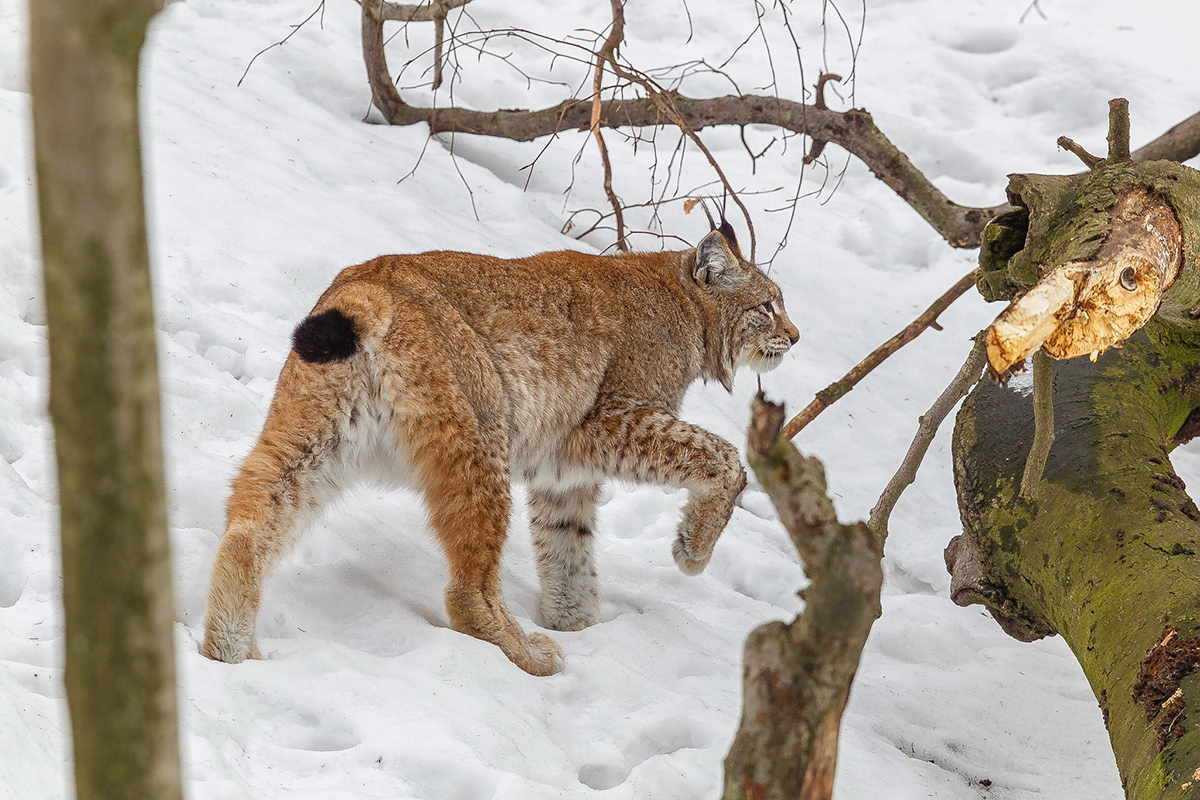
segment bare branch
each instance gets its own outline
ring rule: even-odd
[[[1093,168],[1104,159],[1094,155],[1085,150],[1082,146],[1066,136],[1060,136],[1057,141],[1058,146],[1076,155],[1084,164],[1089,169]]]
[[[650,96],[602,101],[598,123],[605,128],[661,126],[665,117],[679,127],[707,157],[748,220],[753,245],[753,223],[738,196],[695,131],[717,125],[765,124],[839,144],[864,161],[873,172],[918,211],[954,247],[978,247],[980,231],[989,219],[1010,207],[970,208],[951,203],[876,127],[868,113],[855,109],[839,113],[781,98],[747,95],[694,99],[658,86],[653,80],[613,61],[610,65],[618,76],[642,87]],[[375,104],[389,123],[401,126],[425,122],[433,133],[458,132],[528,141],[568,130],[590,130],[593,104],[574,99],[546,109],[481,111],[458,108],[419,108],[403,103],[389,76],[383,46],[381,0],[362,0],[364,56]]]
[[[725,761],[724,800],[759,800],[778,796],[825,800],[831,797],[842,715],[869,631],[880,612],[881,550],[869,529],[861,523],[846,526],[839,522],[827,492],[823,468],[817,460],[803,457],[788,441],[777,436],[785,410],[763,400],[761,395],[754,401],[748,448],[748,460],[798,550],[811,583],[804,591],[806,608],[793,622],[772,621],[752,631],[746,642],[743,671],[743,711],[740,727]]]
[[[624,40],[624,17],[622,0],[610,0],[612,12],[612,22],[608,36],[596,54],[593,84],[593,95],[590,128],[598,147],[602,162],[604,178],[603,184],[606,195],[613,209],[616,228],[616,246],[619,251],[625,252],[629,250],[625,233],[625,226],[622,205],[613,188],[611,163],[605,141],[602,134],[600,122],[604,67],[606,63],[616,64],[616,50]]]
[[[1043,349],[1033,354],[1033,400],[1035,420],[1034,438],[1028,454],[1021,481],[1021,496],[1027,499],[1035,497],[1054,438],[1053,387],[1053,363],[1051,358]]]
[[[881,494],[870,514],[868,525],[878,538],[881,544],[887,540],[889,517],[903,492],[915,480],[916,474],[933,439],[945,418],[978,381],[986,362],[986,342],[982,332],[975,337],[975,342],[963,366],[925,414],[921,416],[917,432],[900,466]]]
[[[829,73],[822,73],[819,77],[815,89],[814,105],[820,110],[828,110],[824,92],[826,83],[830,81],[839,82],[843,79],[840,75]],[[825,139],[812,136],[809,153],[804,156],[803,163],[810,164],[817,160],[822,154],[827,143]]]
[[[810,105],[778,97],[747,94],[698,99],[664,88],[647,75],[618,63],[614,57],[609,63],[618,77],[645,90],[647,96],[603,99],[594,91],[589,99],[570,99],[550,108],[481,111],[459,108],[420,108],[404,103],[390,78],[383,50],[382,24],[386,20],[433,20],[433,5],[400,6],[381,0],[362,0],[364,58],[375,104],[390,125],[428,124],[432,133],[465,133],[527,141],[564,132],[660,126],[672,121],[705,155],[751,227],[752,257],[754,241],[753,223],[739,197],[696,132],[717,125],[763,124],[810,137],[814,144],[810,157],[817,158],[821,142],[835,143],[863,161],[872,172],[924,218],[952,247],[978,248],[983,228],[992,217],[1013,209],[1007,204],[985,207],[968,207],[950,201],[876,126],[865,110],[830,111],[822,101]],[[1164,158],[1183,160],[1200,153],[1200,117],[1198,113],[1131,155],[1135,161]],[[471,0],[441,0],[446,10],[463,5]],[[537,36],[526,32],[529,42]]]
[[[1126,98],[1116,98],[1109,101],[1110,114],[1109,120],[1108,144],[1109,148],[1107,160],[1111,163],[1126,162],[1130,161],[1130,124],[1128,102]]]
[[[1159,137],[1131,154],[1132,161],[1167,160],[1183,162],[1200,154],[1200,112],[1175,125]]]
[[[830,81],[839,82],[842,80],[842,76],[837,74],[829,73],[822,73],[818,78],[814,103],[817,108],[824,110],[828,109],[824,94],[825,84]]]
[[[433,77],[432,88],[436,91],[443,83],[443,52],[446,17],[446,6],[443,0],[435,0],[435,12],[434,21],[435,25]]]
[[[446,13],[452,9],[467,5],[473,0],[434,0],[424,3],[408,5],[397,4],[385,1],[376,3],[379,7],[378,16],[381,21],[420,22],[437,21],[439,17],[444,20]],[[363,0],[365,9],[368,0]]]
[[[785,425],[782,434],[785,438],[792,438],[820,414],[823,410],[846,394],[861,380],[895,352],[914,339],[926,329],[935,325],[938,315],[975,284],[980,271],[976,269],[966,275],[940,297],[914,321],[875,350],[838,381],[817,393],[816,397],[804,410]]]

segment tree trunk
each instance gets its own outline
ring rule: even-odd
[[[953,598],[958,604],[983,603],[1008,633],[1024,641],[1060,633],[1077,657],[1101,705],[1125,791],[1129,798],[1182,798],[1200,795],[1200,586],[1200,513],[1169,463],[1168,452],[1200,427],[1200,324],[1196,320],[1200,286],[1200,179],[1194,170],[1164,162],[1102,165],[1085,177],[1014,176],[1009,193],[1024,214],[998,220],[984,236],[982,291],[1010,297],[1061,263],[1088,259],[1103,244],[1116,202],[1136,187],[1165,196],[1179,218],[1184,237],[1182,272],[1143,331],[1093,362],[1080,358],[1053,364],[1053,443],[1036,489],[1028,499],[1021,497],[1021,481],[1034,431],[1034,411],[1029,395],[985,379],[965,401],[957,419],[953,448],[955,478],[964,531],[945,551]]]
[[[137,82],[139,52],[149,20],[162,4],[153,0],[32,0],[30,7],[30,65],[41,234],[50,350],[50,411],[54,426],[60,506],[66,636],[65,678],[74,744],[76,793],[79,798],[181,798],[176,722],[172,628],[173,610],[164,497],[158,386],[138,131]]]
[[[879,614],[882,576],[880,543],[865,524],[841,525],[827,495],[823,469],[817,460],[804,458],[780,432],[783,422],[783,407],[755,400],[748,459],[798,549],[811,583],[804,591],[805,611],[790,623],[774,622],[758,627],[747,639],[744,658],[744,707],[738,733],[725,762],[724,800],[828,800],[832,794],[841,718],[869,631]]]

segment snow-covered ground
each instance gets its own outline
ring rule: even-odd
[[[578,243],[559,232],[572,210],[605,207],[596,154],[584,133],[565,133],[526,171],[545,145],[469,139],[428,142],[425,129],[374,125],[359,47],[359,7],[335,0],[285,44],[248,61],[315,10],[316,0],[177,0],[154,22],[144,60],[144,128],[175,565],[181,737],[189,798],[214,798],[704,798],[718,795],[722,762],[739,720],[741,642],[756,624],[798,613],[802,570],[763,493],[750,487],[702,577],[686,578],[673,565],[669,548],[682,496],[653,487],[612,487],[600,514],[601,623],[580,633],[553,633],[567,655],[563,673],[538,680],[519,671],[495,647],[449,631],[441,600],[446,570],[414,495],[358,488],[306,535],[267,585],[260,624],[264,660],[229,667],[199,656],[204,595],[231,474],[258,434],[293,327],[339,268],[381,253],[451,248],[505,255],[611,244],[602,231]],[[1109,97],[1129,97],[1135,148],[1200,108],[1200,4],[1188,0],[933,0],[873,0],[841,6],[852,40],[862,31],[853,100],[955,201],[986,206],[1002,201],[1006,172],[1077,171],[1079,162],[1053,144],[1063,133],[1102,153]],[[1119,798],[1120,786],[1097,704],[1066,646],[1058,639],[1023,645],[1007,638],[982,610],[951,605],[941,549],[958,530],[945,428],[892,519],[884,601],[844,720],[838,798]],[[70,794],[52,465],[25,70],[23,0],[0,0],[0,621],[0,797],[45,800]],[[763,386],[797,410],[973,266],[975,252],[954,251],[859,163],[831,145],[826,169],[808,167],[795,221],[771,269],[805,338]],[[842,518],[863,519],[902,456],[921,414],[960,365],[972,335],[998,311],[971,294],[941,316],[945,331],[925,333],[797,438],[800,448],[823,459]],[[756,2],[629,0],[626,57],[646,69],[701,58],[715,65],[750,37],[728,69],[741,91],[764,91],[774,66],[781,95],[800,98],[795,52],[775,10],[766,9],[764,37],[752,36]],[[463,53],[453,100],[475,108],[531,107],[557,102],[587,75],[579,64],[549,61],[529,44],[500,38],[490,44],[528,72],[564,83],[526,82],[508,63]],[[762,259],[785,233],[786,211],[804,153],[799,141],[777,142],[753,167],[735,129],[703,134],[738,188],[754,210]],[[607,4],[577,0],[477,1],[461,29],[515,26],[558,36],[605,26]],[[793,0],[793,25],[809,86],[822,67],[850,76],[847,36],[833,7],[823,36],[820,0]],[[713,384],[690,392],[684,415],[740,444],[755,380],[744,374],[731,397]],[[537,587],[523,511],[515,513],[505,559],[505,596],[524,626],[532,629]],[[656,149],[609,134],[617,191],[634,203],[645,198]],[[388,45],[393,70],[418,57],[400,83],[419,84],[431,30],[417,24]],[[676,203],[662,210],[664,230],[694,243],[707,227]],[[694,95],[733,92],[730,82],[701,72],[683,84]],[[677,191],[687,193],[712,178],[693,151]],[[756,153],[778,133],[757,126],[744,133]],[[1200,453],[1178,456],[1179,470],[1200,480]],[[678,139],[660,132],[656,152],[664,164]],[[431,102],[428,88],[405,89],[412,102]]]

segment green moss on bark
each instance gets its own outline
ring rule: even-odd
[[[983,602],[1008,632],[1023,640],[1054,631],[1062,635],[1076,655],[1100,703],[1128,798],[1179,798],[1200,796],[1200,782],[1193,778],[1200,766],[1200,674],[1185,668],[1181,676],[1155,675],[1154,649],[1167,634],[1187,640],[1200,633],[1200,515],[1167,457],[1181,429],[1200,405],[1200,324],[1191,314],[1200,302],[1200,173],[1171,161],[1101,164],[1093,171],[1077,176],[1013,175],[1008,194],[1020,211],[994,221],[984,237],[979,288],[988,299],[1010,299],[1028,290],[1040,277],[1063,262],[1092,259],[1106,237],[1118,198],[1135,187],[1167,197],[1183,227],[1184,249],[1182,270],[1150,322],[1121,348],[1108,351],[1094,363],[1082,358],[1054,364],[1055,438],[1038,491],[1029,501],[1019,497],[1019,486],[1034,428],[1031,398],[987,380],[964,401],[957,421],[953,448],[955,477],[964,532],[948,549],[948,562],[956,576],[956,602]],[[1153,678],[1172,689],[1167,699],[1150,701],[1143,685]],[[1012,241],[1025,225],[1024,242],[1017,248]]]
[[[1058,433],[1036,501],[1020,501],[1016,493],[1034,423],[1029,399],[1010,389],[984,382],[963,405],[956,428],[954,448],[957,484],[966,537],[979,555],[990,583],[1002,588],[1010,603],[999,612],[1029,621],[1044,620],[1071,645],[1105,710],[1114,751],[1130,797],[1186,797],[1181,786],[1200,764],[1200,696],[1192,679],[1182,681],[1182,699],[1196,720],[1180,720],[1170,728],[1171,737],[1159,750],[1154,725],[1133,697],[1140,664],[1168,624],[1187,637],[1200,632],[1200,531],[1191,502],[1171,467],[1166,453],[1177,429],[1197,402],[1194,394],[1176,389],[1200,363],[1200,349],[1185,350],[1186,360],[1176,358],[1142,334],[1119,350],[1111,351],[1093,365],[1083,358],[1056,364],[1055,411]]]

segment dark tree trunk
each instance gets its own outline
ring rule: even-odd
[[[144,214],[138,130],[137,80],[139,55],[147,24],[162,4],[153,0],[34,0],[30,4],[30,68],[41,235],[50,349],[50,410],[54,426],[60,507],[66,636],[65,680],[72,727],[77,797],[101,800],[181,798],[177,737],[172,630],[173,610],[164,498],[157,370]]]

